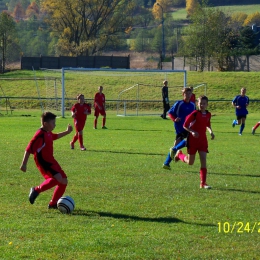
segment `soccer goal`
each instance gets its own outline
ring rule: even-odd
[[[46,89],[45,94],[40,94],[46,99],[45,104],[46,109],[53,111],[60,111],[63,118],[68,114],[71,107],[76,101],[76,95],[80,93],[84,94],[87,102],[93,104],[94,95],[98,90],[98,86],[103,86],[106,99],[106,110],[116,111],[117,116],[144,115],[159,115],[162,111],[162,89],[164,79],[168,81],[170,106],[177,100],[181,98],[181,89],[187,85],[187,74],[185,70],[144,70],[122,69],[109,69],[71,68],[69,67],[58,70],[46,69],[42,70],[45,80]]]
[[[122,69],[98,69],[76,68],[62,68],[62,75],[61,79],[62,85],[62,90],[61,107],[66,108],[65,100],[66,101],[65,92],[70,97],[74,84],[73,79],[77,81],[78,86],[82,91],[86,99],[93,99],[98,86],[103,86],[106,97],[106,109],[116,111],[118,116],[137,115],[149,115],[160,114],[162,109],[162,95],[161,90],[164,80],[168,80],[169,94],[170,102],[173,104],[175,100],[180,98],[181,94],[181,90],[187,83],[187,75],[185,70],[162,70],[144,70]],[[62,116],[64,116],[64,108],[63,110]]]

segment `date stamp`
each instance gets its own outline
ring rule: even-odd
[[[246,222],[236,221],[234,222],[218,222],[218,233],[241,233],[239,234],[246,233],[251,233],[255,232],[260,233],[260,222]]]

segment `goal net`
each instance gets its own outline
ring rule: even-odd
[[[186,85],[187,78],[185,70],[171,71],[173,70],[166,70],[162,71],[158,70],[142,70],[120,69],[95,69],[73,68],[63,68],[61,73],[62,75],[61,79],[63,92],[62,97],[62,107],[66,108],[65,101],[74,97],[79,93],[85,94],[85,99],[93,105],[94,94],[98,91],[98,86],[103,86],[104,90],[103,91],[106,97],[106,110],[115,110],[118,116],[135,115],[159,115],[162,111],[162,88],[164,79],[168,81],[170,104],[171,106],[176,100],[181,98],[181,89]],[[66,90],[67,100],[65,94],[65,88]]]
[[[178,100],[182,99],[181,91],[184,86],[193,86],[193,92],[197,98],[201,95],[207,95],[207,83],[191,84],[187,84],[187,76],[185,70],[153,70],[99,69],[69,68],[64,68],[60,70],[42,69],[45,80],[45,93],[41,93],[42,101],[44,101],[44,106],[45,110],[54,111],[57,115],[66,116],[70,116],[70,110],[73,104],[77,102],[76,97],[79,93],[84,94],[86,101],[93,105],[94,96],[97,91],[99,86],[103,86],[106,99],[106,111],[115,111],[118,116],[160,115],[162,112],[162,88],[164,79],[168,81],[168,86],[170,106]]]

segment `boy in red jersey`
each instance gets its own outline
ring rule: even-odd
[[[194,93],[193,92],[193,87],[191,86],[190,88],[192,92],[191,99],[190,97],[190,102],[196,103],[196,97]]]
[[[206,156],[208,152],[208,143],[206,135],[206,128],[211,135],[211,139],[214,139],[214,134],[212,130],[210,121],[211,117],[211,113],[206,110],[208,103],[208,98],[205,96],[200,96],[198,99],[198,105],[199,109],[194,111],[186,117],[185,121],[183,126],[189,133],[187,140],[187,147],[188,155],[183,154],[179,149],[175,156],[175,162],[181,160],[185,163],[192,165],[194,164],[196,152],[198,151],[200,158],[201,165],[200,174],[200,188],[210,189],[212,187],[206,184],[207,167],[206,164]]]
[[[94,123],[94,129],[97,129],[97,121],[100,113],[103,117],[102,125],[102,129],[107,129],[105,125],[106,121],[105,101],[105,95],[101,92],[103,92],[103,87],[101,86],[97,89],[100,91],[96,93],[94,99],[94,107],[95,111],[94,116],[95,116]]]
[[[71,149],[74,149],[74,144],[78,139],[79,141],[81,151],[85,151],[86,149],[83,144],[83,131],[87,117],[87,115],[91,114],[91,108],[90,104],[85,103],[84,95],[83,94],[79,94],[77,97],[78,103],[74,104],[71,109],[72,117],[73,119],[74,117],[74,124],[76,131],[75,135],[74,135],[73,139],[70,143]]]
[[[67,183],[67,176],[53,156],[53,141],[54,141],[72,132],[72,126],[68,124],[67,130],[63,132],[57,134],[51,133],[55,127],[56,116],[50,112],[46,112],[42,114],[41,121],[42,125],[40,129],[36,131],[35,135],[33,137],[26,148],[23,159],[20,169],[25,173],[27,169],[27,164],[30,154],[33,154],[36,165],[38,169],[44,178],[46,180],[38,186],[31,188],[29,195],[29,200],[32,205],[40,193],[50,189],[56,186],[51,200],[48,206],[48,209],[57,208],[57,202],[63,195],[66,189]]]

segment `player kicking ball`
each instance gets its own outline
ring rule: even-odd
[[[211,122],[210,124],[211,117],[211,113],[205,109],[208,107],[208,98],[205,96],[200,96],[198,99],[198,110],[194,111],[186,117],[185,121],[183,126],[189,133],[187,140],[187,149],[188,155],[183,154],[181,150],[178,150],[175,156],[175,162],[178,162],[180,160],[189,165],[193,165],[195,160],[196,153],[198,152],[200,157],[201,166],[200,171],[200,188],[209,189],[212,187],[206,184],[207,171],[206,158],[208,151],[208,143],[206,135],[206,130],[208,130],[211,136],[211,140],[215,138],[214,134],[211,128]]]
[[[42,114],[41,121],[42,125],[40,129],[36,131],[35,135],[33,137],[26,148],[20,170],[26,172],[27,168],[27,164],[30,154],[33,154],[36,166],[45,180],[38,186],[31,188],[29,195],[29,200],[32,205],[35,201],[39,194],[56,186],[51,200],[48,206],[49,209],[57,209],[57,204],[58,200],[62,197],[66,189],[68,181],[65,173],[59,164],[55,159],[53,155],[53,141],[54,141],[72,132],[72,126],[68,124],[67,130],[58,134],[52,133],[56,125],[56,115],[50,112],[46,112]]]

